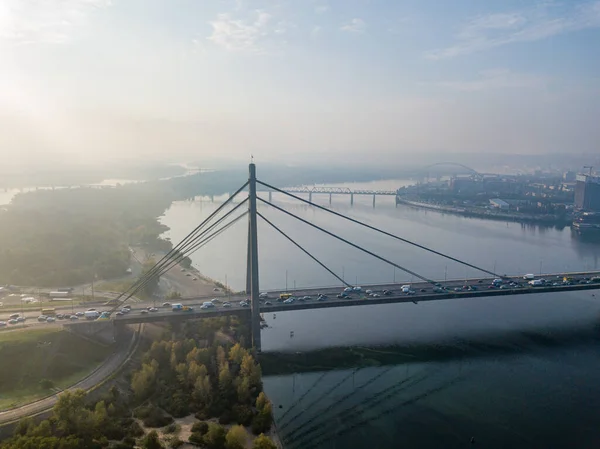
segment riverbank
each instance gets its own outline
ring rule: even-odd
[[[558,227],[559,229],[570,225],[571,221],[569,218],[561,217],[553,215],[534,215],[515,213],[504,213],[487,209],[470,207],[471,208],[440,205],[406,199],[396,195],[396,203],[407,205],[412,207],[459,215],[467,217],[478,218],[500,221],[508,221],[524,223],[532,223]]]

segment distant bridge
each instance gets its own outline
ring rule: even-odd
[[[284,192],[294,194],[309,194],[309,200],[311,203],[313,194],[329,194],[329,203],[331,204],[333,195],[350,195],[350,202],[352,206],[354,203],[354,195],[373,196],[373,206],[375,206],[375,200],[377,196],[397,196],[397,190],[380,190],[358,189],[351,189],[347,187],[321,187],[316,186],[312,187],[291,187],[282,189]],[[262,190],[259,192],[269,192],[269,201],[272,201],[272,190]]]

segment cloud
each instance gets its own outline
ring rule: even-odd
[[[315,7],[315,13],[318,14],[324,14],[330,11],[331,9],[329,5],[322,5]]]
[[[366,23],[362,19],[358,18],[354,18],[348,23],[339,28],[343,31],[357,33],[361,33],[365,31],[366,27]]]
[[[600,0],[572,6],[562,16],[552,12],[552,2],[543,2],[532,8],[527,10],[505,13],[497,13],[475,17],[470,20],[457,35],[455,45],[429,52],[426,57],[433,60],[446,59],[482,51],[506,45],[522,42],[531,42],[562,34],[590,28],[600,27]]]
[[[516,73],[506,69],[494,69],[492,70],[484,71],[479,74],[480,78],[475,80],[467,81],[445,82],[437,83],[438,86],[460,91],[465,92],[472,92],[511,88],[538,89],[543,89],[548,86],[550,79],[546,77],[530,74]]]
[[[210,22],[212,29],[212,34],[207,38],[213,43],[230,51],[239,51],[253,53],[263,53],[264,49],[261,47],[260,42],[271,33],[270,24],[272,16],[264,11],[257,10],[253,12],[253,18],[241,19],[234,19],[227,13],[219,14],[216,20]],[[283,31],[282,27],[276,30]]]
[[[313,39],[317,39],[320,35],[322,31],[322,27],[320,26],[314,26],[310,33],[310,37]]]
[[[0,0],[0,41],[10,42],[16,44],[50,43],[57,44],[68,42],[76,29],[85,26],[89,17],[96,9],[111,6],[111,0]]]

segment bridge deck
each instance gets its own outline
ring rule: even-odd
[[[340,299],[335,296],[342,291],[341,287],[332,287],[325,289],[309,289],[297,290],[293,293],[296,297],[313,296],[310,300],[298,301],[288,304],[277,302],[275,295],[279,297],[279,291],[271,294],[268,300],[272,305],[261,304],[260,313],[271,313],[275,312],[383,304],[432,301],[466,298],[476,298],[543,293],[600,289],[600,283],[576,283],[572,285],[549,285],[534,287],[528,285],[520,288],[492,289],[488,288],[492,278],[480,279],[452,280],[441,283],[450,290],[439,293],[434,293],[430,284],[422,283],[412,283],[411,288],[416,292],[410,295],[400,292],[401,284],[389,284],[364,287],[361,293],[353,293],[351,299]],[[130,314],[114,318],[115,322],[121,322],[127,324],[149,322],[156,322],[165,320],[174,321],[205,317],[233,315],[246,316],[250,318],[251,312],[249,307],[243,307],[238,304],[247,296],[236,296],[231,298],[232,308],[223,308],[217,303],[217,307],[209,309],[198,308],[206,298],[193,298],[186,301],[187,305],[194,306],[194,312],[173,312],[168,310],[145,314],[139,314],[134,311]],[[576,281],[598,275],[597,272],[580,272],[550,275],[556,280],[565,276],[573,277]],[[377,291],[388,289],[394,292],[389,296],[370,297],[365,294],[366,289]],[[473,291],[453,291],[466,284],[478,289]],[[327,300],[318,302],[314,296],[318,292],[328,296]],[[525,281],[516,277],[507,279],[519,281],[523,286]],[[423,293],[420,289],[429,289]],[[221,302],[227,298],[220,297]]]

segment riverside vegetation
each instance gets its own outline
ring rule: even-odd
[[[197,446],[212,449],[242,449],[246,447],[250,432],[256,435],[252,443],[253,449],[275,449],[275,444],[263,434],[270,430],[272,423],[272,407],[262,391],[261,369],[250,350],[243,347],[245,327],[234,317],[224,317],[186,324],[176,340],[162,339],[154,342],[142,356],[141,365],[125,376],[129,380],[130,388],[125,391],[113,387],[96,402],[90,404],[83,391],[62,393],[49,419],[36,424],[30,419],[22,420],[15,429],[13,437],[0,444],[0,449],[33,449],[110,448],[121,449],[139,447],[150,449],[181,446],[185,442],[178,437],[180,428],[175,419],[193,415],[197,421],[192,427],[188,442]],[[241,343],[230,343],[236,337]]]

